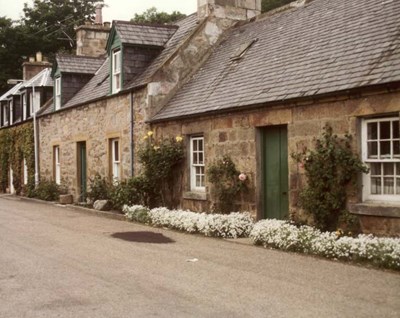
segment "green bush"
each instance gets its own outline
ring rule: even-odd
[[[92,202],[94,202],[98,200],[109,200],[110,198],[110,193],[112,189],[112,185],[107,179],[102,177],[98,174],[96,174],[94,178],[90,179],[89,180],[89,190],[87,193],[87,198]]]
[[[174,178],[179,170],[179,164],[184,160],[184,150],[182,137],[178,136],[174,138],[159,140],[155,140],[151,131],[145,137],[145,142],[138,151],[139,160],[143,165],[143,171],[139,178],[138,183],[141,187],[141,191],[143,191],[143,198],[147,202],[144,202],[146,206],[153,207],[162,205],[163,206],[171,207],[175,205],[174,199]]]
[[[216,199],[214,212],[225,213],[229,213],[235,210],[235,201],[239,193],[247,188],[246,184],[247,176],[239,172],[232,160],[229,156],[224,156],[224,157],[213,162],[209,167],[207,173],[209,180],[213,185],[211,190]]]
[[[333,134],[331,126],[325,126],[322,138],[316,140],[314,150],[306,150],[302,153],[292,154],[292,157],[296,159],[304,167],[307,180],[307,186],[301,191],[299,200],[300,206],[313,216],[317,227],[322,230],[335,230],[338,226],[339,220],[352,222],[346,209],[347,195],[350,186],[356,184],[358,173],[367,173],[368,169],[356,155],[352,152],[351,145],[351,135],[345,135],[343,139]]]
[[[139,176],[140,177],[133,177],[118,183],[113,186],[110,194],[110,198],[115,209],[122,210],[124,205],[147,204],[147,194],[150,190],[147,189],[148,186],[145,183],[146,180]]]
[[[59,200],[60,190],[60,186],[53,181],[45,179],[42,179],[39,183],[35,190],[33,192],[33,196],[41,200],[50,201],[57,201]]]

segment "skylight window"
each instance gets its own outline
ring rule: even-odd
[[[257,38],[255,38],[241,45],[240,46],[230,58],[233,61],[240,60],[247,52],[252,46],[255,43],[260,39]]]

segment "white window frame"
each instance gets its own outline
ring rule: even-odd
[[[53,147],[54,161],[54,175],[56,184],[60,185],[61,183],[61,172],[60,153],[60,146],[55,146]]]
[[[9,117],[10,119],[9,122],[11,126],[13,123],[14,118],[13,117],[13,99],[11,99],[9,103],[9,112],[10,116]]]
[[[120,142],[119,138],[115,138],[110,140],[111,154],[111,177],[114,183],[120,181],[121,174],[120,173],[121,156],[120,147]]]
[[[26,93],[24,93],[22,94],[23,116],[23,120],[26,120],[28,116],[27,115],[27,98]]]
[[[3,126],[7,126],[9,121],[8,120],[7,105],[3,105],[2,107],[3,115]]]
[[[57,77],[55,80],[55,110],[59,110],[61,107],[61,77]]]
[[[372,163],[382,163],[381,172],[381,188],[384,189],[384,184],[383,177],[384,179],[383,164],[386,163],[400,163],[400,157],[395,156],[393,146],[394,142],[400,141],[400,138],[394,138],[393,129],[393,121],[399,121],[399,117],[384,117],[386,118],[364,119],[362,122],[362,160],[370,168]],[[400,171],[396,171],[396,164],[394,164],[394,186],[394,194],[371,194],[371,171],[367,174],[363,174],[363,201],[390,202],[400,202],[400,193],[396,193],[396,187],[397,179],[400,178]],[[380,139],[380,123],[391,121],[391,130],[389,139]],[[380,158],[380,142],[390,142],[390,155],[386,158]],[[377,122],[377,139],[368,140],[368,124]],[[377,142],[377,158],[368,158],[368,142]]]
[[[205,192],[205,165],[204,136],[194,136],[190,138],[190,185],[191,191],[201,192]],[[200,177],[200,183],[198,183],[198,177]],[[202,147],[198,147],[201,143]],[[195,143],[197,145],[195,148]],[[200,160],[202,157],[202,161]]]
[[[117,49],[112,52],[112,93],[116,93],[120,91],[121,89],[121,79],[122,81],[121,74],[121,68],[122,64],[121,57],[121,49]]]

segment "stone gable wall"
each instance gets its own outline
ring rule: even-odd
[[[77,142],[86,141],[87,155],[87,172],[88,178],[92,178],[97,174],[107,178],[110,174],[109,155],[109,138],[120,138],[121,164],[121,177],[126,178],[130,176],[130,102],[129,95],[123,95],[89,104],[85,106],[71,109],[39,118],[40,144],[40,174],[41,178],[53,179],[53,146],[60,145],[60,160],[62,181],[77,201],[77,190]]]

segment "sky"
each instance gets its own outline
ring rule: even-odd
[[[190,14],[196,12],[197,4],[197,0],[104,0],[104,3],[108,6],[103,9],[103,21],[122,20],[126,20],[128,21],[133,18],[135,13],[141,14],[149,8],[156,7],[160,11],[164,11],[170,13],[174,11],[180,11],[181,13]],[[28,3],[31,8],[33,1],[31,0],[0,0],[0,16],[5,16],[14,20],[18,19],[22,16],[24,3]]]

